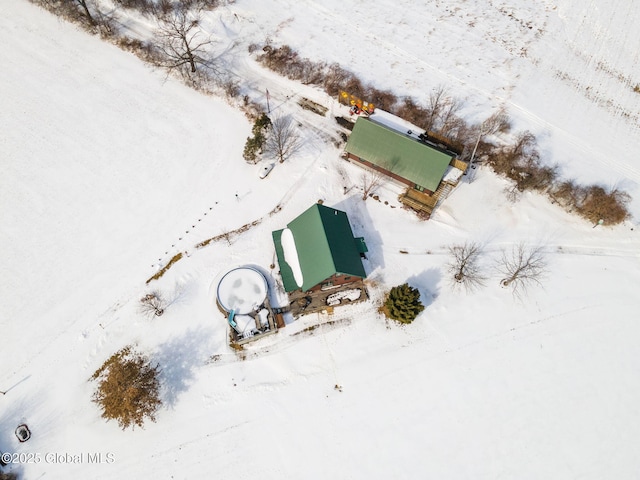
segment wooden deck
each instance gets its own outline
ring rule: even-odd
[[[413,188],[408,188],[403,194],[399,196],[399,201],[408,207],[416,211],[421,215],[429,217],[438,204],[448,196],[455,186],[448,182],[441,182],[437,190],[432,194],[421,192]]]
[[[327,304],[328,297],[332,294],[346,290],[359,289],[361,293],[359,298],[355,300],[345,300],[344,304],[356,303],[368,299],[368,294],[362,278],[352,282],[346,283],[329,289],[303,292],[299,290],[289,293],[289,297],[290,303],[289,308],[295,319],[302,315],[324,311],[328,313],[333,313],[333,307]]]

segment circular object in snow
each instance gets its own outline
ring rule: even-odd
[[[265,300],[267,293],[267,282],[264,276],[260,272],[253,268],[249,267],[241,267],[232,270],[225,274],[218,284],[217,291],[217,299],[220,306],[228,312],[234,311],[236,315],[242,315],[250,313],[256,310]]]

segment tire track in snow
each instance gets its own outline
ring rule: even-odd
[[[542,244],[543,250],[545,254],[569,255],[581,256],[582,255],[604,257],[640,258],[640,240],[636,246],[630,240],[628,248],[600,246],[593,246],[581,244],[547,243]],[[420,256],[449,256],[450,254],[448,247],[433,248],[426,250],[419,250],[398,246],[387,246],[385,255]],[[518,242],[499,242],[483,247],[483,254],[489,254],[501,252],[504,248],[518,245]]]

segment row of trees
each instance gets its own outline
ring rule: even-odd
[[[547,263],[542,246],[529,247],[521,243],[514,246],[509,250],[503,250],[499,259],[495,260],[491,269],[500,274],[500,285],[511,289],[514,296],[521,297],[526,293],[529,287],[540,284],[547,271]],[[482,246],[474,241],[449,247],[450,258],[445,268],[450,276],[451,282],[454,287],[460,286],[468,291],[472,291],[485,285],[488,278],[487,269],[481,263],[484,252]]]
[[[535,135],[528,131],[517,133],[512,143],[494,148],[488,157],[488,162],[495,172],[510,179],[513,183],[506,190],[507,198],[512,201],[516,200],[522,192],[533,191],[547,195],[554,202],[558,203],[570,212],[574,212],[594,224],[614,225],[622,222],[629,217],[627,206],[631,198],[627,193],[616,187],[608,189],[599,185],[581,185],[573,180],[560,179],[558,165],[547,165],[542,162]]]
[[[222,83],[226,82],[222,71],[218,68],[216,59],[211,48],[212,42],[211,35],[200,28],[202,10],[216,8],[221,2],[217,0],[115,0],[115,10],[112,6],[107,8],[97,0],[31,0],[51,11],[83,26],[90,31],[97,33],[132,51],[155,66],[165,69],[170,73],[175,73],[194,84],[200,85],[210,80]],[[135,9],[154,20],[155,26],[151,41],[144,42],[126,37],[118,27],[118,7],[125,9]]]
[[[517,244],[510,250],[503,250],[500,257],[493,266],[494,270],[500,274],[500,286],[510,289],[515,297],[522,298],[531,286],[541,285],[547,270],[547,261],[541,246],[528,247],[523,244]],[[483,252],[482,246],[474,242],[467,242],[449,248],[450,257],[446,267],[453,288],[461,287],[468,291],[472,291],[484,285],[488,277],[485,269],[481,263]],[[424,305],[420,302],[420,291],[406,283],[390,289],[380,310],[387,317],[403,323],[411,323],[424,309]]]

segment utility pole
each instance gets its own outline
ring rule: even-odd
[[[481,139],[487,132],[483,130],[485,126],[483,122],[483,124],[481,124],[480,129],[477,140],[473,149],[469,164],[469,169],[473,169],[474,168],[473,163],[478,146]],[[469,183],[471,183],[473,179],[473,172],[469,172]]]

